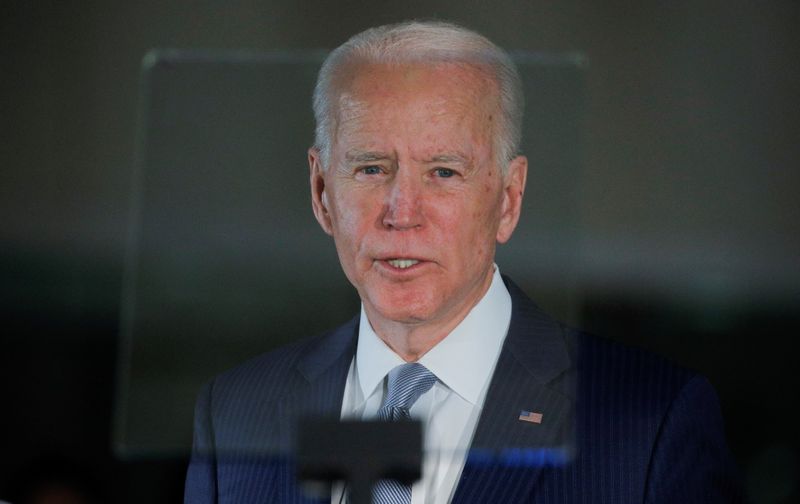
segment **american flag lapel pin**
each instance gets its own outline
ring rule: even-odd
[[[521,411],[518,420],[537,424],[541,424],[543,416],[543,414],[538,412]]]

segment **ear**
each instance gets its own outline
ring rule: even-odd
[[[314,146],[308,149],[308,157],[310,172],[310,184],[312,208],[316,219],[322,228],[327,234],[332,235],[332,231],[331,218],[327,206],[327,198],[325,194],[326,183],[325,182],[325,173],[323,168],[319,151]]]
[[[500,221],[496,237],[498,243],[506,243],[510,238],[518,223],[521,211],[521,207],[525,188],[527,173],[528,162],[526,156],[516,156],[509,164],[507,173],[504,179],[504,184],[502,198]]]

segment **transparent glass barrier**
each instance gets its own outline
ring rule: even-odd
[[[186,455],[191,445],[193,410],[199,387],[217,373],[280,345],[322,332],[352,318],[358,312],[358,298],[341,271],[331,239],[320,230],[311,213],[306,150],[313,140],[312,90],[323,53],[260,54],[256,53],[161,51],[147,55],[143,71],[134,209],[123,296],[122,338],[115,435],[116,452],[124,457]],[[576,293],[568,287],[576,267],[579,218],[577,196],[581,177],[585,104],[584,63],[579,55],[515,54],[523,77],[527,102],[523,149],[531,160],[524,212],[511,244],[499,249],[497,262],[531,297],[549,300],[548,311],[569,320]]]

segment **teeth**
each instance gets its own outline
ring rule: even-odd
[[[405,269],[413,265],[418,263],[419,261],[411,259],[393,259],[388,261],[392,266],[401,269]]]

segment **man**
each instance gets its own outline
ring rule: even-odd
[[[518,155],[522,105],[519,77],[505,53],[480,35],[446,23],[406,23],[366,30],[335,50],[322,66],[315,91],[316,141],[309,154],[312,208],[323,230],[333,237],[344,273],[357,290],[363,304],[360,316],[336,330],[258,358],[216,378],[201,393],[196,414],[195,449],[187,480],[186,502],[300,502],[304,498],[295,483],[289,453],[294,420],[308,414],[361,418],[409,416],[422,419],[426,427],[426,454],[422,480],[410,488],[384,482],[375,489],[378,502],[729,502],[737,496],[715,396],[706,380],[657,358],[564,328],[544,315],[494,264],[495,244],[508,242],[519,219],[527,171],[526,157]],[[333,494],[334,503],[346,496]]]

